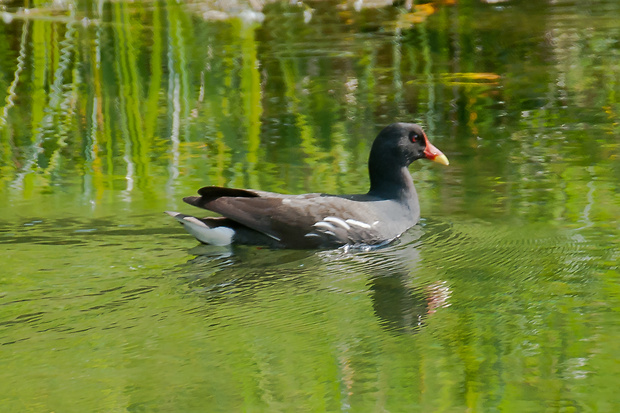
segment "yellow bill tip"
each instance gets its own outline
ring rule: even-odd
[[[447,157],[443,154],[439,154],[441,155],[437,155],[433,160],[433,161],[447,166],[449,165],[449,161]]]

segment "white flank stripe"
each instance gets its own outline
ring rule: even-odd
[[[280,242],[281,240],[280,238],[276,236],[271,234],[265,233],[265,234],[274,239]]]
[[[313,232],[305,234],[305,237],[320,237],[320,235],[315,233],[311,233]]]
[[[327,222],[321,221],[316,223],[312,226],[319,227],[321,227],[326,229],[329,230],[335,230],[336,228],[331,224]]]
[[[363,222],[352,219],[347,219],[346,221],[348,224],[358,226],[366,229],[370,229],[371,227],[372,226],[368,224]]]
[[[350,230],[351,228],[345,221],[337,217],[331,216],[329,216],[324,218],[324,221],[331,222],[333,223],[341,226],[347,230]]]

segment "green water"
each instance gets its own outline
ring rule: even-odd
[[[219,9],[209,2],[11,2],[0,4],[0,368],[0,412],[291,412],[295,411],[410,412],[617,412],[620,408],[620,268],[620,2],[513,1],[494,3],[463,0],[418,5],[409,10],[374,2],[303,2],[220,2]],[[423,221],[394,244],[376,251],[299,251],[201,246],[163,211],[197,212],[180,200],[205,185],[223,185],[292,193],[314,192],[355,193],[367,190],[366,159],[375,134],[394,120],[423,123],[431,141],[451,159],[449,168],[420,160],[411,167],[421,203]]]

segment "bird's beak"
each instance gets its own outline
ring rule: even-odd
[[[426,136],[424,136],[426,143],[426,148],[424,154],[426,158],[435,162],[445,165],[449,165],[449,160],[442,152],[429,142]]]

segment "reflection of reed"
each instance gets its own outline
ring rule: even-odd
[[[0,114],[0,128],[2,128],[6,125],[9,111],[15,104],[16,92],[17,85],[20,79],[20,75],[24,68],[25,64],[27,40],[28,36],[29,21],[27,19],[22,26],[22,31],[16,68],[13,75],[13,79],[8,88],[7,95],[5,99],[6,103]]]
[[[148,153],[150,148],[149,143],[144,141],[142,133],[143,125],[140,110],[140,100],[138,68],[136,51],[130,31],[133,25],[127,24],[113,26],[114,40],[114,63],[118,80],[118,88],[120,123],[120,133],[125,142],[125,152],[123,156],[127,166],[125,178],[126,182],[125,197],[129,200],[136,179],[141,190],[147,188],[150,182]],[[112,5],[114,18],[119,21],[128,23],[131,18],[127,5],[123,3],[115,3]]]
[[[0,179],[9,181],[13,171],[7,173],[12,165],[13,149],[13,145],[9,136],[8,131],[4,130],[7,124],[9,111],[15,104],[16,92],[17,85],[20,79],[20,75],[24,68],[24,63],[26,54],[27,36],[29,23],[27,19],[22,26],[22,34],[20,42],[19,54],[17,59],[17,63],[12,82],[10,83],[5,100],[6,103],[0,114],[0,146],[3,157],[0,167]]]
[[[105,125],[108,118],[104,116],[103,102],[108,99],[103,93],[101,57],[104,32],[102,25],[98,25],[95,30],[94,39],[94,47],[85,54],[89,63],[90,75],[93,80],[88,89],[90,104],[90,117],[86,119],[86,126],[84,132],[84,159],[83,198],[93,206],[103,193],[103,185],[104,177],[102,161],[100,154],[100,140],[108,130]],[[102,10],[98,9],[97,17],[102,18]],[[107,142],[111,141],[108,136]]]
[[[261,97],[262,99],[259,68],[260,64],[257,55],[257,42],[255,38],[255,32],[256,26],[241,21],[239,30],[241,45],[242,62],[241,75],[241,90],[243,102],[244,120],[244,125],[247,132],[247,153],[245,173],[248,178],[246,185],[248,187],[256,188],[260,186],[258,172],[256,168],[259,159],[260,137],[262,108]]]
[[[181,155],[180,151],[181,139],[188,140],[189,98],[190,89],[187,45],[188,41],[189,29],[184,23],[184,17],[181,8],[174,5],[167,8],[166,22],[167,26],[167,43],[168,93],[167,97],[168,107],[168,115],[170,119],[170,157],[168,167],[168,178],[166,186],[169,196],[173,196],[174,183],[180,174],[181,162]],[[152,98],[154,114],[152,116],[153,120],[157,120],[157,97],[156,92],[162,85],[153,85]],[[155,44],[152,53],[161,52],[161,39],[158,44]],[[158,67],[155,80],[162,79],[161,67]],[[159,33],[154,32],[154,36],[159,36]],[[151,62],[154,64],[159,63],[159,57],[157,62]]]

